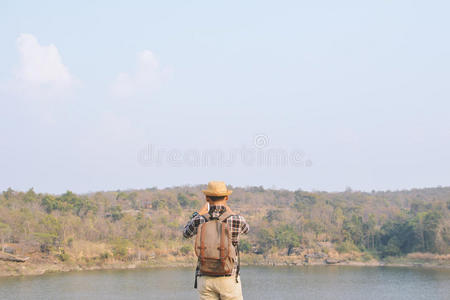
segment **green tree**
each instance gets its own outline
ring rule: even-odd
[[[108,208],[107,212],[108,212],[107,216],[112,218],[113,221],[117,221],[123,218],[124,215],[123,214],[121,206],[113,206],[109,208]]]
[[[297,247],[300,245],[300,237],[292,225],[291,225],[285,224],[287,225],[282,225],[277,228],[276,230],[275,237],[276,243],[279,248],[287,248],[288,250],[288,255],[290,255],[292,250],[292,248]]]
[[[52,195],[47,195],[43,197],[41,201],[41,204],[44,208],[47,213],[51,213],[54,210],[58,209],[58,202],[54,196]]]
[[[25,194],[23,199],[25,203],[26,202],[35,202],[37,201],[37,197],[36,193],[35,193],[33,188],[30,188]]]
[[[360,216],[353,214],[350,220],[345,220],[343,224],[343,229],[345,237],[352,240],[354,244],[358,246],[358,247],[362,247],[363,246],[363,242],[364,234],[362,216]]]
[[[4,245],[5,241],[9,236],[11,232],[11,229],[9,225],[0,221],[0,237],[1,247],[2,253],[4,250]]]
[[[276,237],[275,233],[273,229],[269,227],[270,228],[261,228],[258,233],[257,240],[260,247],[261,252],[263,253],[267,253],[272,247],[276,245]]]
[[[240,239],[239,244],[239,251],[244,253],[248,253],[250,252],[252,247],[251,248],[251,244],[247,241],[249,240],[244,239]]]
[[[185,195],[181,193],[178,193],[177,198],[177,200],[181,207],[185,208],[189,206],[190,206],[190,202],[189,198]]]

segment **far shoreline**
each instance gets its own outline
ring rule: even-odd
[[[3,264],[0,264],[0,278],[28,277],[62,273],[69,273],[90,271],[131,270],[160,269],[189,268],[195,269],[195,263],[191,262],[153,262],[143,261],[134,263],[115,263],[103,265],[88,266],[57,264],[49,264],[28,266],[22,265],[21,268],[16,268],[7,270]],[[298,263],[286,261],[269,261],[253,263],[242,262],[240,266],[247,267],[311,267],[331,267],[335,266],[342,267],[382,267],[405,268],[428,269],[433,269],[450,270],[450,264],[408,262],[404,263],[392,263],[380,261],[361,262],[359,261],[348,261],[329,264],[324,262],[302,263]]]

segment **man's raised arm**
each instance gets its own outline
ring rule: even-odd
[[[206,221],[207,220],[202,216],[208,212],[208,205],[206,202],[202,208],[201,208],[199,212],[195,212],[191,217],[191,218],[185,226],[183,230],[183,236],[186,238],[190,238],[196,234],[197,234],[197,232],[198,226]]]

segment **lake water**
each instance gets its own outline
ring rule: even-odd
[[[450,299],[450,270],[390,267],[311,266],[307,267],[252,267],[244,266],[241,271],[244,299],[390,299]],[[40,276],[8,278],[0,278],[0,299],[93,299],[97,300],[116,299],[198,299],[197,291],[193,289],[193,271],[190,267],[179,269],[154,269],[89,271],[65,273],[58,273]]]

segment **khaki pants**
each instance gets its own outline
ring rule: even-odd
[[[241,283],[240,276],[238,276],[238,283],[236,283],[236,279],[235,275],[231,276],[216,277],[208,276],[198,276],[198,289],[201,300],[210,300],[214,299],[227,300],[243,300]]]

